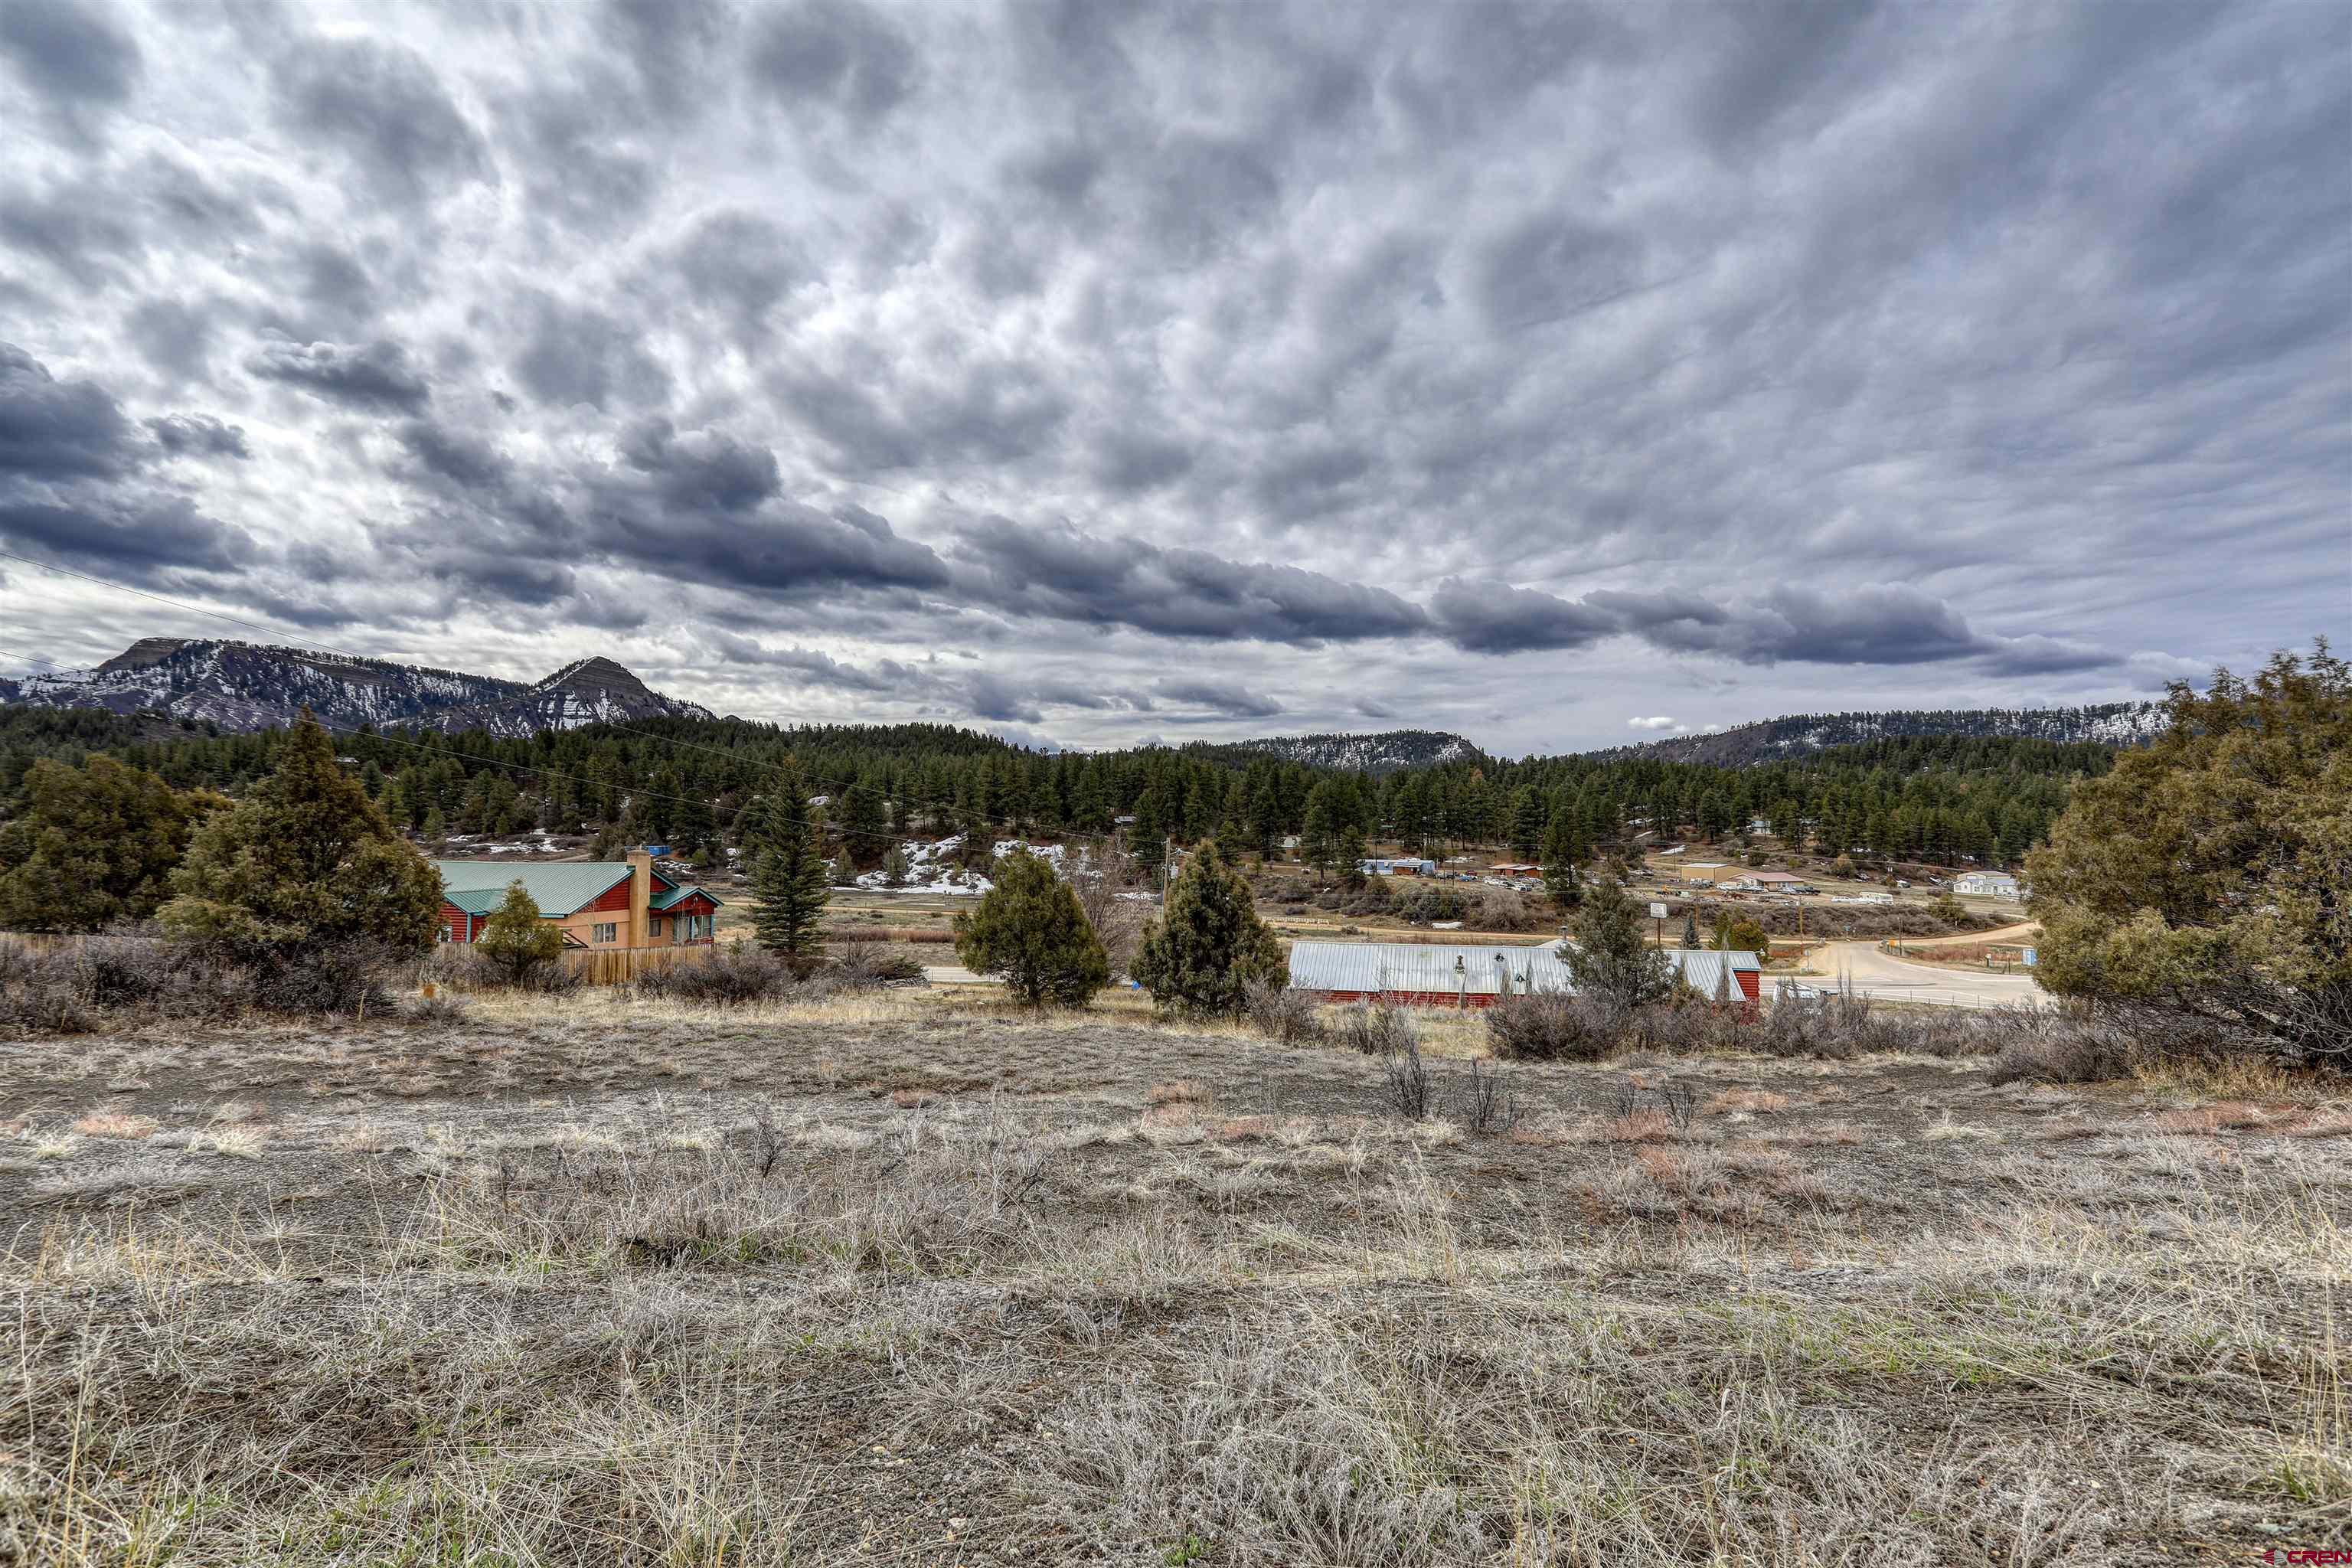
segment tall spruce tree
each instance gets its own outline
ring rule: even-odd
[[[1256,915],[1249,885],[1240,872],[1225,861],[1214,839],[1202,842],[1171,886],[1161,919],[1151,925],[1129,972],[1161,1010],[1191,1016],[1228,1016],[1241,1012],[1249,981],[1280,984],[1286,980],[1287,962],[1279,941]]]
[[[1542,876],[1548,891],[1563,909],[1575,909],[1582,898],[1578,869],[1590,852],[1583,839],[1580,812],[1572,805],[1554,811],[1546,830],[1541,847]]]
[[[855,868],[861,871],[877,867],[890,846],[884,795],[875,785],[862,779],[852,784],[843,797],[839,826],[844,849]]]
[[[829,898],[830,868],[822,847],[822,833],[808,803],[806,789],[796,764],[782,766],[772,785],[748,811],[749,824],[742,834],[744,857],[750,865],[752,927],[759,943],[771,952],[800,962],[814,958],[822,950],[819,922]]]
[[[1302,859],[1316,871],[1318,887],[1328,874],[1338,868],[1340,854],[1339,838],[1341,827],[1337,790],[1329,778],[1317,782],[1307,795],[1303,816],[1299,847]]]

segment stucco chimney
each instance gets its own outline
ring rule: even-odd
[[[650,946],[649,925],[653,875],[653,856],[642,848],[630,850],[626,858],[631,868],[631,885],[627,945],[634,947]]]

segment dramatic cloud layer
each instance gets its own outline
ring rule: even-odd
[[[1797,710],[2121,697],[2352,623],[2352,8],[2288,0],[2236,6],[1857,4],[885,6],[855,0],[362,9],[22,0],[0,7],[0,100],[19,106],[0,159],[0,548],[371,653],[530,677],[595,651],[716,708],[786,720],[939,718],[1074,742],[1400,724],[1460,728],[1497,750],[1569,749]],[[1,582],[15,656],[100,658],[140,632],[217,632],[217,624],[11,564]]]

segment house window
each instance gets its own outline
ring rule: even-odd
[[[606,922],[592,924],[592,942],[599,943],[609,943],[617,942],[618,922]]]

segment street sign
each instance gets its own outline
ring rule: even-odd
[[[2024,966],[2031,967],[2038,966],[2038,948],[2029,946],[2022,949],[2022,957],[2021,961]]]
[[[1656,921],[1663,921],[1667,915],[1667,905],[1660,901],[1652,901],[1649,905],[1650,917]]]

